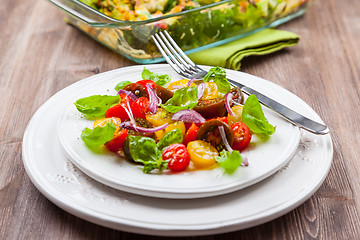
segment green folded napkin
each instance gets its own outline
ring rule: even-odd
[[[265,55],[279,50],[283,48],[295,45],[299,42],[299,36],[291,32],[273,29],[265,29],[256,33],[235,41],[216,47],[191,54],[189,56],[196,64],[200,64],[214,66],[218,66],[230,69],[240,70],[241,61],[244,57],[252,55]]]

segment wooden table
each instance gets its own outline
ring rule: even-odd
[[[314,108],[330,128],[334,146],[334,160],[329,174],[322,186],[310,199],[293,211],[273,221],[245,230],[215,236],[193,237],[197,239],[307,239],[313,238],[326,239],[360,239],[360,150],[360,113],[360,1],[356,0],[341,1],[331,0],[317,0],[309,11],[304,16],[281,26],[280,29],[292,31],[301,36],[301,42],[296,46],[264,57],[249,57],[243,61],[242,71],[265,78],[293,92]],[[113,230],[90,223],[65,212],[46,199],[34,186],[25,172],[21,156],[22,139],[26,125],[37,109],[50,97],[58,91],[83,78],[106,71],[135,64],[95,42],[64,22],[62,13],[47,1],[22,1],[4,0],[0,6],[0,94],[1,98],[0,117],[0,239],[160,239],[154,236],[145,236]]]

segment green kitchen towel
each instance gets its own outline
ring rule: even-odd
[[[252,55],[265,55],[279,50],[283,48],[295,45],[299,42],[299,36],[291,32],[273,29],[265,29],[256,33],[235,41],[216,47],[191,54],[188,56],[197,64],[215,66],[219,66],[225,68],[239,70],[241,66],[241,61],[244,57]]]

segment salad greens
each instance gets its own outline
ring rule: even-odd
[[[162,151],[158,147],[158,146],[153,138],[146,137],[140,136],[129,135],[129,149],[131,156],[135,162],[139,162],[144,164],[143,171],[144,173],[148,173],[154,169],[158,169],[161,171],[165,170],[167,166],[167,162],[162,160]]]
[[[164,135],[157,144],[159,150],[163,150],[166,147],[172,144],[178,143],[182,143],[183,141],[183,137],[180,128],[176,128],[172,130]]]
[[[213,67],[215,68],[211,68],[206,75],[203,80],[204,82],[208,82],[212,80],[215,82],[218,88],[219,92],[225,94],[230,91],[231,87],[226,77],[226,73],[224,69],[220,67]]]
[[[194,108],[198,103],[198,91],[197,86],[193,86],[195,87],[186,87],[179,89],[174,93],[173,97],[168,100],[165,104],[161,104],[162,109],[163,108],[167,111],[173,113],[175,113],[181,110]]]
[[[239,151],[235,150],[230,153],[228,151],[224,150],[220,152],[220,156],[215,156],[216,160],[223,169],[224,167],[225,172],[229,174],[233,173],[241,164],[242,162],[242,157]]]
[[[108,123],[103,127],[97,127],[93,129],[87,128],[84,129],[81,134],[81,138],[82,140],[87,146],[92,147],[100,146],[113,139],[113,136],[116,129],[116,126],[111,122],[112,123]]]
[[[242,113],[242,118],[243,122],[247,125],[252,132],[260,134],[271,135],[275,132],[276,128],[270,124],[264,115],[260,104],[256,96],[254,95],[250,95],[247,99],[244,105]]]
[[[84,114],[89,117],[95,117],[104,116],[107,109],[112,106],[119,103],[120,99],[119,95],[114,96],[104,95],[95,95],[91,96],[79,99],[74,103],[78,111]]]
[[[122,81],[118,83],[115,87],[115,89],[117,92],[133,82],[129,81]]]
[[[142,79],[149,79],[153,81],[158,85],[163,86],[168,83],[169,83],[171,79],[170,75],[166,74],[159,74],[152,72],[144,67],[143,71],[142,72]]]

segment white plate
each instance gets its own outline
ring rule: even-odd
[[[301,131],[301,140],[295,155],[289,163],[278,172],[259,183],[239,191],[220,196],[200,199],[184,199],[180,200],[145,197],[124,192],[110,188],[95,181],[87,176],[74,166],[70,160],[64,155],[55,131],[57,119],[61,117],[62,113],[67,107],[63,102],[72,90],[67,88],[53,96],[37,111],[29,123],[23,138],[23,160],[26,171],[32,181],[42,194],[58,206],[72,214],[91,222],[114,229],[143,234],[169,236],[186,236],[216,234],[238,230],[254,226],[269,221],[286,213],[297,207],[311,196],[323,182],[330,168],[333,155],[333,149],[330,135],[320,136]],[[274,84],[264,80],[257,79],[264,87],[287,99],[287,105],[297,111],[315,120],[322,122],[318,115],[305,103],[293,94]],[[240,77],[246,79],[253,79],[254,77],[245,73],[229,71],[230,77]]]
[[[242,153],[243,157],[248,158],[249,166],[240,168],[233,174],[229,175],[224,173],[223,169],[219,168],[203,171],[188,171],[176,174],[143,174],[140,166],[131,163],[110,152],[104,153],[95,153],[85,146],[80,138],[80,134],[85,127],[92,128],[93,120],[87,120],[78,112],[73,103],[79,98],[99,94],[115,95],[114,86],[122,80],[135,81],[141,79],[142,66],[133,66],[99,74],[67,87],[67,98],[62,100],[62,105],[67,106],[59,123],[58,134],[66,154],[78,168],[97,181],[120,190],[147,196],[167,198],[196,198],[213,196],[233,192],[256,183],[276,172],[290,160],[298,146],[300,135],[299,129],[283,119],[269,109],[264,108],[264,112],[270,123],[277,127],[276,132],[265,143],[254,136],[250,148]],[[253,77],[250,81],[237,76],[235,79],[281,101],[280,96],[263,88],[258,78]],[[151,65],[146,67],[154,72],[171,74],[174,81],[181,79],[168,65]]]

